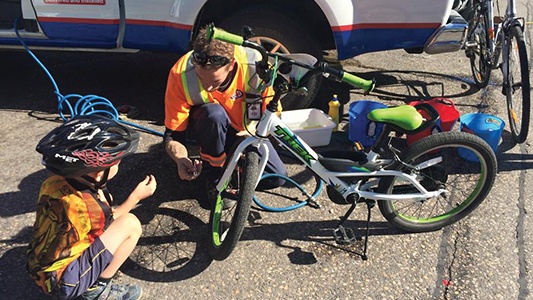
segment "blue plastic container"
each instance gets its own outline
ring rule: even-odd
[[[470,113],[472,114],[467,114],[460,117],[460,130],[464,132],[468,132],[476,135],[480,137],[488,143],[495,153],[501,138],[505,123],[502,119],[494,115],[477,113]],[[460,157],[469,161],[477,162],[479,161],[475,155],[471,151],[464,148],[458,148],[458,153]]]
[[[373,145],[381,133],[383,128],[383,124],[371,121],[367,118],[367,114],[374,109],[385,108],[388,106],[379,102],[367,100],[360,100],[350,104],[349,111],[349,140],[353,142],[360,142],[365,148]]]

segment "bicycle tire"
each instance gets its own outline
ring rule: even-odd
[[[220,193],[217,198],[216,204],[211,211],[209,224],[210,232],[210,241],[208,244],[209,252],[213,259],[218,260],[224,260],[231,254],[240,238],[244,229],[247,218],[249,214],[252,200],[257,182],[259,178],[259,155],[256,151],[246,149],[232,174],[232,179],[225,190]],[[237,203],[224,211],[223,209],[224,199],[231,199]],[[232,189],[232,193],[227,191]]]
[[[488,85],[492,69],[490,60],[492,55],[490,47],[489,32],[488,23],[485,21],[489,18],[487,15],[487,9],[483,7],[487,4],[483,1],[475,2],[474,9],[474,16],[470,25],[470,28],[467,39],[468,43],[476,43],[476,48],[467,48],[467,55],[470,59],[471,70],[475,84],[480,89],[485,87]]]
[[[475,135],[463,132],[446,132],[431,135],[417,142],[401,155],[401,160],[406,164],[415,165],[429,160],[442,158],[440,163],[433,165],[418,172],[417,177],[422,185],[430,192],[444,187],[448,192],[447,199],[442,196],[429,199],[396,200],[390,201],[378,200],[378,205],[381,212],[390,224],[404,231],[416,233],[434,231],[457,222],[465,217],[481,204],[492,188],[497,170],[497,162],[495,154],[487,143]],[[401,184],[394,176],[381,178],[377,191],[388,194],[412,192],[418,191],[410,184]],[[462,158],[460,154],[470,150],[480,161],[475,162]],[[408,170],[405,164],[399,164],[392,168],[409,173],[415,173]]]
[[[198,251],[203,247],[203,240],[197,236],[196,229],[204,225],[204,221],[189,213],[168,207],[159,207],[153,212],[142,206],[142,215],[151,219],[147,222],[142,222],[142,234],[137,244],[121,268],[122,272],[131,277],[152,282],[174,282],[178,280],[185,280],[195,276],[208,267],[209,262],[205,260],[202,251]]]
[[[509,123],[513,139],[517,143],[523,143],[527,138],[530,120],[530,79],[526,45],[521,27],[517,25],[511,27],[509,31],[507,47],[508,47],[507,68],[507,83],[504,87],[504,92],[506,96]]]

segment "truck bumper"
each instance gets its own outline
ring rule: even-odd
[[[462,48],[465,41],[468,25],[467,21],[458,13],[455,10],[450,15],[448,23],[437,29],[426,43],[424,47],[424,52],[431,54],[435,54],[458,51]]]

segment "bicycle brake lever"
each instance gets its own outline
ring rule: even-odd
[[[255,32],[253,30],[250,26],[243,26],[241,30],[242,33],[242,37],[246,40],[255,36]]]

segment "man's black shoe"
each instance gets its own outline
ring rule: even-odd
[[[206,191],[205,191],[198,201],[200,206],[204,209],[209,210],[213,209],[216,203],[218,193],[216,189],[216,182],[207,182],[206,180],[205,187]],[[222,210],[226,210],[232,208],[236,203],[236,201],[225,198],[224,197],[223,202]]]
[[[213,209],[216,203],[218,193],[216,189],[216,185],[220,176],[222,173],[222,168],[208,167],[205,171],[204,175],[205,185],[205,192],[201,193],[199,201],[199,205],[204,209],[209,210]],[[233,207],[237,202],[224,198],[223,201],[223,205],[222,209],[225,210]]]

